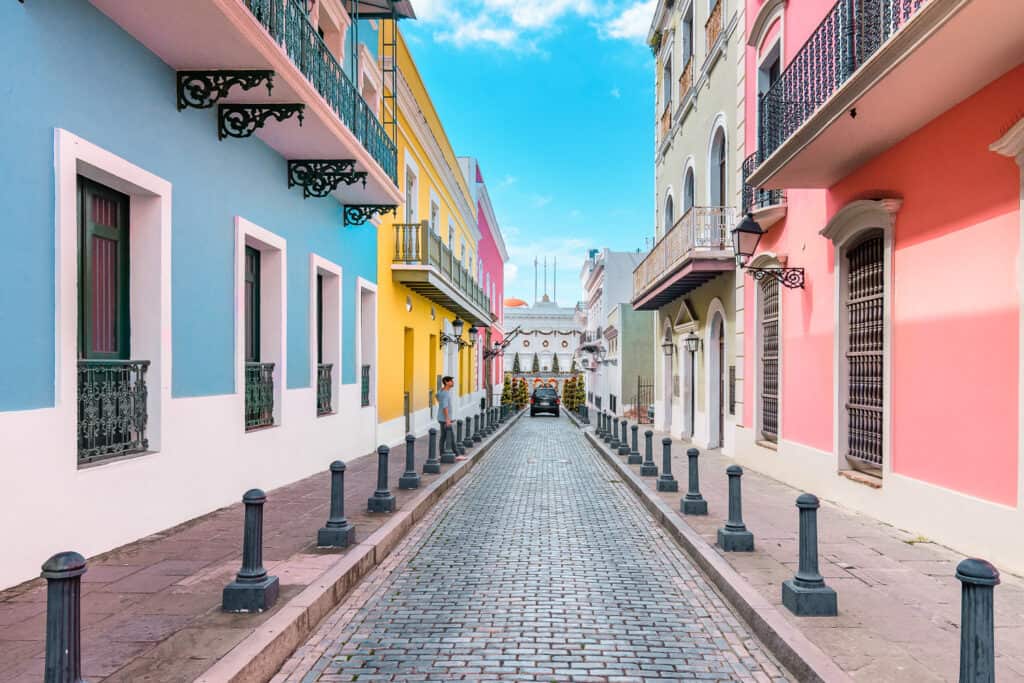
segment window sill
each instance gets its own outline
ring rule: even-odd
[[[81,471],[99,468],[108,465],[116,463],[120,463],[159,453],[160,451],[148,450],[120,454],[122,455],[112,456],[83,463],[78,463],[77,469]]]
[[[317,418],[322,418],[334,416],[338,414],[337,411],[331,411],[323,413],[317,413]]]
[[[274,424],[255,427],[247,428],[245,429],[245,433],[248,434],[270,430],[279,426],[276,422]]]
[[[881,489],[883,482],[882,478],[854,470],[841,470],[837,473],[842,477],[859,484],[875,489]]]
[[[756,445],[767,450],[778,452],[778,443],[765,440],[755,440],[755,445]]]

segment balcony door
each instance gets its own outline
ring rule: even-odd
[[[79,260],[80,267],[79,310],[79,358],[95,360],[127,360],[130,356],[129,291],[129,250],[128,197],[84,178],[79,178],[80,218]]]
[[[725,135],[722,127],[717,127],[713,138],[709,165],[711,176],[709,204],[715,207],[723,207],[727,205],[726,199],[727,193],[727,160]]]

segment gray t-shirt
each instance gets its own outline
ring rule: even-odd
[[[443,423],[445,420],[445,415],[444,410],[448,408],[448,419],[454,420],[454,414],[452,407],[451,390],[446,390],[442,389],[437,393],[438,411],[438,421]]]

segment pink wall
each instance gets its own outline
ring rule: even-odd
[[[479,255],[483,258],[485,279],[486,284],[486,274],[490,273],[490,279],[495,285],[495,293],[491,303],[493,312],[499,316],[499,322],[502,322],[500,318],[503,314],[504,284],[503,278],[504,266],[499,249],[495,240],[492,228],[489,224],[482,206],[482,202],[478,202],[477,210],[478,218],[478,225],[481,233],[481,237],[478,247]],[[503,381],[503,371],[502,356],[498,356],[492,364],[493,375],[492,379],[495,385],[500,385]],[[491,327],[492,341],[501,341],[504,337],[496,327]],[[482,176],[478,174],[478,181],[483,184]]]
[[[852,200],[885,196],[904,198],[896,222],[892,296],[892,465],[894,472],[1010,506],[1017,502],[1019,321],[1016,263],[1019,252],[1019,170],[1013,161],[987,150],[1021,115],[1020,94],[1024,89],[1023,65],[1000,78],[842,180],[830,190],[789,190],[787,218],[773,226],[761,242],[761,250],[788,257],[788,265],[806,268],[805,290],[782,290],[782,377],[781,438],[828,452],[833,450],[834,281],[832,244],[818,234],[829,218]],[[785,67],[833,2],[789,3],[784,23]],[[747,149],[755,149],[755,55],[747,48]],[[756,322],[754,286],[745,287],[745,328],[752,331]],[[756,378],[754,333],[745,336],[746,378]],[[754,427],[753,380],[745,384],[744,424]],[[761,2],[747,0],[748,26]]]

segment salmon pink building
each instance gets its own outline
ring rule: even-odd
[[[503,384],[503,354],[492,352],[496,345],[504,340],[503,288],[504,278],[504,265],[509,256],[490,198],[482,172],[477,159],[470,157],[460,157],[459,162],[474,200],[480,237],[478,244],[478,282],[489,299],[491,325],[483,330],[481,336],[483,343],[474,348],[478,368],[483,369],[478,374],[478,389],[484,390],[489,405],[498,405]]]
[[[745,147],[743,208],[764,232],[744,263],[737,287],[737,337],[741,409],[734,456],[743,464],[814,493],[959,550],[989,558],[1007,571],[1024,571],[1024,544],[1008,540],[1024,526],[1024,471],[1022,439],[1022,274],[1021,253],[1024,147],[1024,3],[999,0],[745,0],[746,49],[741,66],[739,111]]]

